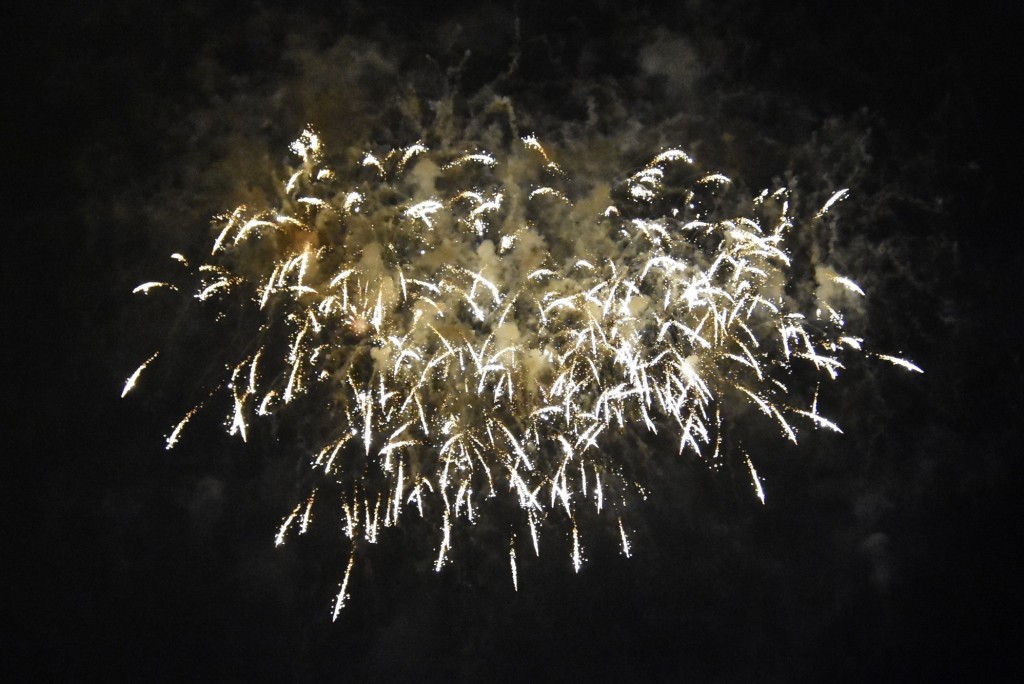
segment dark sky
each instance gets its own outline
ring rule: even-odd
[[[1021,11],[1015,2],[963,3],[916,9],[896,3],[687,2],[665,11],[647,3],[589,2],[565,11],[540,3],[451,3],[441,12],[417,3],[376,8],[370,3],[326,3],[298,12],[271,1],[240,15],[221,3],[181,3],[171,9],[127,0],[72,7],[35,3],[35,16],[22,26],[8,110],[16,114],[7,142],[6,372],[3,493],[8,533],[4,614],[10,626],[5,666],[43,680],[455,680],[730,681],[1011,681],[1022,675],[1019,566],[1021,372],[1019,129]],[[436,575],[429,564],[433,541],[413,524],[379,545],[353,573],[353,602],[333,624],[328,613],[346,554],[329,523],[277,550],[271,543],[278,524],[293,505],[302,458],[267,429],[246,445],[225,435],[214,417],[198,421],[187,445],[167,453],[162,438],[194,395],[184,383],[122,402],[121,385],[175,312],[149,319],[129,290],[154,272],[183,232],[232,188],[212,170],[233,163],[229,148],[206,142],[259,133],[268,149],[281,147],[319,104],[275,101],[274,92],[314,70],[284,59],[300,40],[311,55],[351,36],[384,46],[401,77],[430,60],[448,66],[469,49],[462,85],[470,93],[506,69],[515,16],[520,17],[521,79],[507,88],[543,121],[579,115],[561,89],[571,82],[634,84],[644,43],[678,37],[693,49],[693,79],[651,78],[635,87],[637,119],[686,111],[694,135],[714,139],[718,125],[751,137],[740,158],[858,177],[862,200],[845,236],[848,266],[872,286],[870,338],[882,349],[902,352],[927,371],[853,370],[835,405],[844,436],[812,435],[797,449],[769,447],[759,470],[771,487],[764,508],[749,496],[749,481],[650,451],[662,481],[644,504],[632,560],[595,541],[581,574],[557,553],[522,565],[518,594],[511,591],[503,547],[493,553],[486,529],[464,541],[474,551]]]

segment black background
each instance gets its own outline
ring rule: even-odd
[[[881,167],[918,180],[913,196],[942,198],[942,211],[922,212],[908,206],[880,231],[903,231],[921,261],[907,265],[917,284],[882,279],[879,336],[926,369],[926,374],[861,377],[856,397],[878,399],[844,408],[845,437],[809,439],[805,450],[765,464],[770,493],[764,509],[698,465],[674,464],[666,473],[687,483],[651,494],[633,560],[597,544],[579,576],[557,553],[521,568],[520,592],[512,593],[505,566],[485,554],[437,574],[407,558],[429,556],[432,542],[402,530],[354,574],[353,602],[334,624],[327,609],[345,559],[329,530],[275,549],[270,540],[290,504],[296,463],[277,456],[274,444],[243,445],[224,436],[213,421],[199,425],[189,448],[167,453],[160,437],[175,418],[160,401],[121,402],[120,385],[139,359],[122,311],[133,302],[124,286],[154,259],[145,227],[109,209],[111,196],[126,205],[144,201],[159,186],[167,130],[212,96],[193,80],[198,59],[213,52],[229,71],[242,77],[274,68],[288,28],[269,26],[255,42],[248,15],[223,3],[183,3],[170,7],[126,0],[85,5],[35,4],[29,21],[10,25],[14,82],[7,91],[4,293],[4,448],[6,668],[62,680],[211,680],[526,679],[696,681],[1008,681],[1021,674],[1020,489],[1021,351],[1020,52],[1021,11],[1016,3],[705,3],[679,3],[667,10],[645,4],[515,5],[527,33],[544,34],[571,55],[575,44],[623,41],[627,24],[716,32],[735,52],[723,77],[748,82],[823,114],[848,117],[865,108],[886,124]],[[388,5],[328,3],[294,12],[268,2],[271,16],[298,15],[320,23],[324,36],[365,30],[415,44],[433,22],[509,14],[510,4]],[[610,56],[590,63],[591,72],[626,70]]]

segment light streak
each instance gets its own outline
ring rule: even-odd
[[[156,359],[159,354],[159,351],[153,354],[145,361],[127,378],[120,396],[123,398],[135,387],[138,380],[144,370]]]
[[[622,552],[627,558],[631,557],[631,547],[622,522],[621,517],[618,521],[618,525],[621,539]]]
[[[815,218],[819,218],[823,216],[837,203],[843,200],[849,194],[849,189],[841,189],[833,194],[826,202],[815,216]]]
[[[510,566],[514,590],[518,592],[518,571],[516,559],[515,544],[515,536],[513,535],[510,540],[509,555],[510,553]]]
[[[349,559],[340,588],[340,590],[336,598],[332,616],[332,620],[336,621],[340,611],[344,608],[345,604],[349,597],[348,590],[348,586],[351,573],[355,559],[355,545],[353,544],[350,554]]]
[[[765,502],[765,495],[761,481],[753,464],[748,454],[745,460],[750,472],[753,486],[757,497],[763,505]]]
[[[283,519],[274,543],[313,525],[313,510],[338,501],[334,519],[352,545],[333,616],[345,606],[357,545],[371,542],[409,515],[430,516],[439,536],[434,567],[439,572],[451,557],[455,534],[492,510],[487,499],[510,497],[519,520],[510,520],[509,560],[514,590],[519,588],[515,533],[527,527],[536,555],[546,526],[571,524],[570,561],[578,573],[584,564],[581,515],[614,516],[623,555],[634,554],[623,523],[628,499],[647,486],[623,476],[622,460],[640,457],[615,448],[623,434],[673,434],[681,447],[717,466],[728,455],[744,459],[761,504],[766,492],[749,456],[729,446],[722,407],[752,407],[794,444],[803,425],[842,432],[837,424],[819,413],[817,389],[808,401],[792,375],[798,365],[819,382],[837,379],[849,355],[870,355],[911,371],[922,370],[908,360],[862,350],[863,338],[846,333],[842,302],[783,295],[804,270],[795,269],[785,243],[800,226],[785,189],[764,192],[745,204],[751,215],[719,215],[694,201],[695,193],[730,193],[731,181],[720,173],[693,174],[694,160],[679,149],[664,150],[615,189],[613,204],[592,217],[579,214],[568,177],[531,134],[513,143],[507,164],[488,151],[429,150],[420,142],[384,155],[364,154],[354,170],[329,168],[320,136],[308,128],[291,147],[301,163],[284,174],[281,205],[259,210],[241,207],[221,217],[208,261],[193,269],[185,256],[175,254],[192,282],[141,284],[138,293],[158,288],[191,293],[202,305],[226,315],[241,294],[259,308],[258,324],[239,345],[228,379],[184,415],[166,440],[168,450],[178,444],[190,420],[218,390],[229,392],[228,431],[245,439],[253,417],[304,415],[311,431],[328,434],[309,460],[312,473],[341,495],[310,494]],[[665,185],[680,167],[696,182],[683,194]],[[157,352],[127,377],[121,396],[130,392]],[[856,283],[827,269],[833,280],[855,295],[865,294]],[[517,175],[532,162],[544,184]],[[811,222],[847,195],[845,190],[833,194]],[[471,188],[458,186],[463,176],[473,176]]]
[[[923,370],[915,364],[905,359],[899,358],[884,354],[874,354],[875,357],[906,369],[913,372],[923,373]]]

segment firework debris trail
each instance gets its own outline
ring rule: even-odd
[[[752,408],[794,443],[803,426],[841,431],[818,407],[818,384],[837,378],[848,355],[867,355],[862,339],[846,332],[843,309],[865,294],[856,283],[825,266],[815,267],[816,294],[803,303],[786,292],[796,277],[786,239],[805,226],[792,213],[789,190],[778,187],[739,203],[746,215],[722,215],[731,181],[721,174],[703,173],[682,149],[665,149],[623,180],[581,192],[535,136],[518,137],[498,156],[478,148],[429,149],[421,142],[334,168],[317,133],[309,126],[291,146],[295,165],[281,182],[278,206],[268,209],[239,208],[218,218],[211,252],[198,264],[178,253],[181,282],[147,282],[135,288],[139,294],[189,293],[205,305],[225,312],[241,301],[258,308],[257,324],[220,383],[172,429],[166,448],[178,443],[187,424],[215,393],[228,395],[227,432],[247,440],[250,422],[296,404],[317,424],[334,430],[309,459],[313,472],[341,493],[339,519],[352,549],[334,605],[334,618],[346,603],[357,545],[376,542],[382,530],[413,514],[437,522],[437,571],[450,559],[454,526],[472,525],[498,496],[513,502],[523,534],[508,536],[512,583],[518,589],[517,545],[539,554],[541,533],[547,525],[571,529],[570,559],[578,572],[584,558],[577,516],[585,509],[612,518],[625,556],[632,551],[624,516],[628,504],[647,484],[633,480],[621,450],[603,448],[630,432],[673,436],[680,454],[692,453],[714,465],[733,454],[750,472],[754,494],[763,502],[765,494],[750,455],[729,441],[722,412]],[[312,489],[281,524],[275,543],[308,529],[315,508],[339,501]],[[156,351],[125,382],[123,397],[160,356]],[[840,189],[808,221],[820,221],[848,192]],[[921,370],[897,356],[870,354],[910,370]]]

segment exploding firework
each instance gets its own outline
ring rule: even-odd
[[[730,443],[723,416],[756,411],[794,443],[802,426],[840,431],[818,408],[818,384],[838,377],[847,355],[864,355],[862,339],[845,331],[843,308],[864,294],[856,283],[824,266],[796,270],[786,242],[802,228],[785,187],[727,204],[730,179],[702,171],[681,149],[666,149],[619,181],[579,188],[534,135],[514,139],[498,156],[478,148],[412,146],[333,160],[310,127],[291,146],[294,163],[280,183],[277,207],[237,209],[217,219],[210,254],[198,263],[179,254],[181,281],[143,283],[135,291],[175,290],[223,313],[241,305],[257,312],[223,380],[210,391],[228,396],[227,432],[245,439],[254,418],[303,416],[326,438],[311,450],[310,470],[333,494],[319,497],[316,487],[283,519],[275,543],[308,529],[314,509],[331,504],[352,550],[334,605],[334,617],[346,602],[356,549],[411,515],[433,520],[437,530],[436,570],[451,559],[454,527],[471,524],[506,500],[516,513],[508,535],[512,582],[518,588],[517,544],[538,554],[542,531],[551,524],[572,532],[569,554],[577,571],[583,560],[578,518],[584,510],[610,518],[627,557],[632,552],[624,510],[644,487],[614,444],[629,435],[670,435],[679,450],[715,464],[736,455],[751,475],[754,496],[766,497],[750,455]],[[166,440],[172,449],[203,402],[187,412]],[[836,192],[808,222],[820,221],[847,193]],[[127,379],[124,394],[133,388],[157,352]],[[919,371],[904,359],[876,354],[879,358]]]

